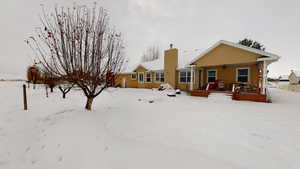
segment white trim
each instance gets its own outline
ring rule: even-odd
[[[143,72],[138,72],[138,83],[142,83],[141,84],[145,83],[145,73]],[[143,74],[143,82],[140,81],[140,74]]]
[[[206,81],[208,83],[214,83],[212,82],[208,82],[208,76],[209,78],[208,73],[210,71],[215,71],[216,72],[216,76],[215,80],[218,80],[218,70],[216,69],[207,69],[206,74],[206,78],[207,76]]]
[[[191,70],[190,68],[191,75],[190,79],[191,78],[190,86],[190,90],[192,91],[194,87],[195,79],[195,69],[194,71],[195,65],[191,65]]]
[[[135,72],[131,73],[131,80],[137,80],[137,74],[138,73]],[[134,74],[136,75],[135,78],[132,78],[133,73]]]
[[[263,79],[262,86],[262,92],[261,90],[262,94],[266,94],[266,91],[265,93],[267,86],[267,65],[266,61],[263,61],[263,75],[262,79],[263,77],[262,81]]]
[[[246,83],[244,84],[248,83],[251,83],[251,68],[249,67],[239,67],[237,68],[236,69],[236,83]],[[242,70],[240,69],[247,69],[248,71],[248,81],[246,82],[239,82],[238,79],[238,70]]]
[[[189,64],[192,64],[211,51],[220,45],[223,44],[237,48],[254,53],[264,56],[269,56],[266,58],[258,58],[257,61],[268,60],[276,61],[281,58],[280,57],[280,56],[267,52],[260,50],[245,46],[240,44],[227,41],[223,40],[220,40],[211,47],[206,50],[190,62]]]
[[[126,78],[124,76],[121,81],[121,86],[122,88],[126,88]]]
[[[145,78],[144,76],[145,82],[146,83],[152,83],[152,75],[151,71],[146,71],[145,74]],[[150,82],[147,81],[147,74],[150,73]]]

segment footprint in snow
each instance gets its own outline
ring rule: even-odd
[[[5,161],[0,161],[0,166],[3,166],[7,164],[9,162]]]
[[[32,165],[36,164],[37,161],[35,160],[33,160],[31,161]]]
[[[63,161],[63,157],[61,155],[58,159],[59,162],[62,162]]]
[[[45,149],[45,147],[47,146],[43,145],[42,144],[41,149]]]
[[[265,140],[271,140],[271,137],[262,135],[256,133],[252,133],[251,135]]]
[[[57,144],[58,149],[61,145],[62,144]]]
[[[31,147],[27,147],[25,151],[25,152],[29,152],[31,149]]]

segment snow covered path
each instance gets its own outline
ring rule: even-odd
[[[44,89],[29,90],[29,112],[22,111],[21,88],[21,83],[5,82],[0,82],[0,169],[63,169],[67,168],[78,169],[142,169],[164,168],[181,169],[192,169],[196,168],[219,169],[300,169],[300,94],[275,89],[271,90],[273,104],[233,101],[218,95],[208,98],[189,97],[184,94],[173,99],[155,90],[137,89],[110,89],[97,98],[92,112],[85,111],[83,108],[85,100],[80,91],[74,91],[63,100],[58,90],[46,99]],[[148,100],[155,100],[149,104]]]

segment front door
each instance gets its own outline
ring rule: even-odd
[[[204,85],[204,70],[199,70],[199,89],[203,89]]]

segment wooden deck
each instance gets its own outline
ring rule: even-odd
[[[235,100],[243,100],[247,101],[262,102],[268,103],[271,102],[271,101],[267,99],[267,96],[262,94],[256,93],[233,93],[232,95],[232,99]]]
[[[267,98],[267,96],[259,93],[238,93],[230,91],[226,91],[212,90],[193,90],[190,94],[192,95],[190,96],[207,97],[208,97],[210,93],[223,93],[232,97],[232,100],[249,101],[259,102],[263,102],[267,103],[270,102]]]

